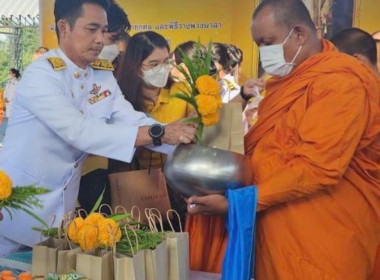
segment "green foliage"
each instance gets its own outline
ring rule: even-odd
[[[31,63],[33,59],[33,55],[35,51],[39,45],[39,38],[40,34],[39,32],[39,28],[33,27],[29,27],[27,28],[23,28],[21,44],[22,50],[22,63],[20,71],[21,72]],[[6,47],[0,48],[0,88],[4,88],[6,82],[8,78],[9,69],[15,66],[15,62],[12,59],[11,47],[12,41],[10,40],[11,36],[8,36],[9,40],[1,43]]]

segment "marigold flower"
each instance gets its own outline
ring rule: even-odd
[[[101,246],[102,245],[109,247],[113,246],[115,243],[120,241],[121,237],[121,232],[119,226],[113,219],[108,218],[99,222],[99,235],[98,239]]]
[[[98,226],[85,224],[80,230],[78,233],[78,242],[80,246],[83,251],[90,250],[97,248],[99,245],[98,239],[99,235],[99,230]]]
[[[102,214],[98,213],[91,213],[90,215],[86,217],[84,221],[86,225],[95,225],[97,226],[99,222],[100,221],[105,219],[105,218]]]
[[[201,115],[206,115],[216,113],[219,107],[218,99],[217,96],[208,95],[202,94],[200,94],[195,97],[198,106],[198,110]]]
[[[71,222],[68,228],[68,236],[73,242],[78,243],[78,232],[84,227],[85,223],[83,218],[81,217],[77,217]]]
[[[202,123],[206,126],[211,126],[217,124],[219,121],[219,113],[217,112],[215,113],[206,115],[202,115]]]
[[[0,200],[4,200],[8,199],[11,195],[12,193],[12,185],[13,185],[12,181],[8,175],[3,171],[0,170]]]
[[[204,76],[200,76],[196,81],[196,87],[200,94],[212,95],[216,96],[220,94],[220,86],[216,80],[212,77],[208,75],[202,75]]]

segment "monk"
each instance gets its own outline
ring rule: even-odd
[[[245,138],[246,154],[250,156],[258,193],[258,206],[255,280],[349,280],[380,279],[374,272],[377,248],[380,243],[380,180],[379,176],[380,148],[380,89],[375,73],[354,58],[341,53],[328,41],[319,39],[314,25],[306,8],[301,0],[263,0],[254,13],[251,28],[253,38],[260,48],[260,58],[265,71],[273,76],[266,84],[267,95],[259,106],[258,121]],[[188,199],[188,211],[192,214],[226,215],[228,202],[223,195],[211,195],[203,197],[192,197]],[[191,240],[192,251],[202,251],[197,243]],[[209,231],[216,235],[218,230],[214,228]],[[204,229],[205,238],[212,239]],[[222,259],[222,252],[217,253]]]
[[[379,76],[379,70],[377,66],[377,52],[376,41],[370,34],[365,31],[358,28],[349,28],[340,31],[331,38],[331,42],[342,52],[355,57],[357,59],[369,67],[373,71]]]

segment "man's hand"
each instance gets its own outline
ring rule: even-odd
[[[226,215],[228,211],[228,202],[225,196],[218,194],[214,194],[205,196],[200,197],[198,196],[193,196],[186,200],[188,204],[187,209],[189,214],[193,214],[216,215]]]
[[[169,144],[176,145],[181,143],[188,144],[194,141],[195,140],[195,136],[197,132],[197,125],[193,124],[185,124],[180,121],[178,121],[166,125],[165,128],[165,133],[162,138],[162,142],[165,143]]]
[[[255,78],[257,79],[249,79],[244,83],[243,90],[244,95],[253,97],[254,95],[255,97],[255,87],[257,87],[257,89],[260,93],[265,87],[265,83],[264,79],[260,78]]]
[[[5,103],[9,103],[9,100],[6,98],[4,99]]]

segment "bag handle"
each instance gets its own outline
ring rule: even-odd
[[[152,212],[151,217],[152,221],[154,224],[157,231],[158,233],[158,229],[155,222],[157,220],[159,223],[161,228],[161,232],[164,232],[164,230],[162,218],[161,218],[155,214],[153,213]]]
[[[175,213],[178,218],[180,230],[181,234],[183,232],[181,220],[179,213],[175,210],[173,209],[169,209],[168,211],[167,209],[166,215],[168,223],[173,232],[175,232],[175,230],[171,221],[169,217],[171,212]]]
[[[133,220],[136,220],[135,217],[134,213],[135,209],[136,209],[138,216],[137,222],[138,224],[137,228],[140,229],[141,219],[141,212],[140,208],[136,205],[135,205],[131,207],[130,213],[132,217]]]
[[[106,213],[101,212],[101,211],[103,207],[107,207],[110,211],[111,214],[113,214],[113,210],[111,206],[108,204],[104,204],[106,203],[102,204],[99,206],[98,214],[99,213],[107,216]]]
[[[136,243],[136,252],[134,252],[130,237],[129,236],[128,232],[127,225],[125,225],[124,228],[125,233],[128,241],[131,248],[131,251],[133,255],[137,254],[138,250],[139,252],[139,248],[138,237],[136,232],[132,227],[128,227],[133,233],[135,235]]]
[[[158,232],[158,230],[154,222],[154,219],[151,214],[150,209],[151,208],[145,208],[144,210],[146,218],[147,218],[148,224],[149,227],[152,233],[157,232]]]
[[[78,209],[77,212],[78,216],[81,217],[86,218],[88,215],[87,211],[84,209]],[[82,215],[82,211],[84,214],[85,215]]]

